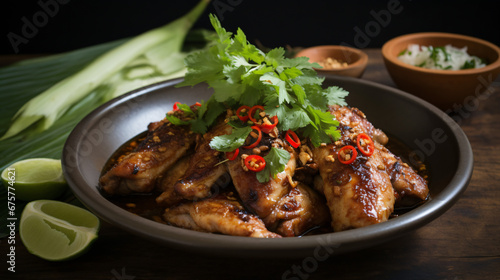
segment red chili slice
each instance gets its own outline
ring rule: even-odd
[[[260,109],[261,112],[264,111],[264,107],[260,105],[256,105],[254,106],[253,106],[250,110],[248,114],[250,120],[255,123],[256,121],[257,123],[257,119],[254,118],[255,114],[257,109]]]
[[[243,105],[237,109],[236,114],[238,117],[242,122],[246,122],[249,118],[249,112],[251,108],[249,106]],[[241,115],[242,113],[247,114],[245,115]],[[245,109],[244,111],[242,110]]]
[[[359,133],[357,137],[357,146],[361,153],[366,156],[370,156],[374,153],[374,149],[375,149],[373,140],[366,134],[364,133]]]
[[[179,110],[178,105],[179,104],[181,104],[181,102],[175,102],[173,106],[173,110],[175,111]]]
[[[355,160],[357,156],[357,152],[355,148],[356,147],[350,146],[352,145],[348,145],[341,148],[338,153],[338,158],[341,163],[346,164],[351,164]],[[348,151],[349,149],[350,151],[350,152]]]
[[[249,156],[245,158],[244,163],[247,168],[252,171],[257,172],[261,171],[265,168],[266,164],[266,162],[264,158],[258,155],[249,155]]]
[[[239,153],[239,148],[237,148],[237,149],[231,152],[226,152],[226,156],[228,160],[233,161],[231,160],[235,160]]]
[[[272,116],[270,120],[273,122],[269,124],[265,123],[263,123],[260,127],[262,131],[262,132],[266,133],[270,133],[278,123],[278,117],[276,116]]]
[[[197,102],[193,105],[196,106],[200,107],[203,105],[201,103]]]
[[[285,138],[290,144],[292,147],[297,148],[300,146],[300,140],[296,133],[290,130],[289,129],[286,133]]]
[[[247,146],[243,146],[244,149],[250,149],[256,147],[260,142],[262,138],[262,132],[259,126],[252,126],[251,128],[258,131],[258,136],[255,142]]]

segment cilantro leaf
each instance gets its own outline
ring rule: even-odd
[[[242,128],[233,128],[231,134],[227,135],[223,135],[214,137],[209,144],[212,149],[223,152],[230,152],[235,150],[244,144],[246,139],[252,130],[252,128],[247,126]]]
[[[181,104],[177,104],[177,108],[182,111],[187,115],[190,116],[190,115],[194,116],[194,112],[191,109],[189,105],[180,103]]]
[[[183,82],[178,86],[193,85],[204,82],[214,89],[214,94],[207,103],[203,103],[196,113],[194,119],[189,121],[192,130],[199,133],[204,133],[213,123],[219,115],[229,108],[234,110],[243,105],[251,106],[256,105],[264,105],[267,114],[279,116],[278,128],[282,131],[290,129],[302,133],[302,136],[309,137],[315,146],[337,139],[340,135],[337,129],[338,123],[328,111],[328,106],[333,104],[346,105],[345,98],[348,92],[338,87],[322,88],[325,77],[319,77],[314,68],[320,66],[315,63],[310,63],[308,57],[286,58],[284,48],[276,48],[265,53],[247,41],[246,36],[242,30],[238,28],[235,34],[225,30],[216,16],[210,14],[210,20],[217,36],[210,48],[188,55],[185,61],[188,71]],[[231,136],[220,136],[213,141],[214,146],[221,150],[233,151],[237,146],[233,140],[244,141],[243,136],[239,134],[242,128],[234,128]],[[183,121],[173,119],[178,123]]]
[[[195,132],[193,133],[197,133],[201,134],[206,133],[208,127],[206,123],[201,119],[195,119],[191,121],[190,120],[191,127],[191,131]]]
[[[317,147],[321,145],[321,143],[331,143],[331,139],[329,135],[328,135],[323,131],[315,129],[314,126],[310,125],[303,129],[302,135],[305,137],[309,138],[312,144]]]
[[[304,89],[301,85],[297,84],[293,84],[291,87],[294,93],[297,98],[298,103],[302,105],[304,102],[306,97],[306,93]]]
[[[290,153],[286,150],[272,147],[270,151],[264,158],[266,162],[266,166],[265,166],[264,170],[260,171],[256,174],[258,181],[262,183],[266,182],[270,180],[270,178],[275,178],[277,174],[284,171],[286,166],[291,157]]]
[[[191,123],[187,121],[184,121],[172,115],[168,115],[167,113],[166,117],[168,121],[175,125],[187,125]]]
[[[271,50],[266,54],[265,59],[265,63],[270,66],[274,68],[276,68],[283,63],[284,59],[285,51],[283,48],[276,48]]]
[[[324,112],[320,110],[312,108],[311,106],[308,106],[306,110],[311,119],[311,121],[307,127],[304,130],[302,134],[306,137],[309,137],[314,146],[318,146],[322,143],[330,143],[340,137],[340,132],[336,129],[339,124],[335,117],[328,112]]]
[[[298,69],[312,69],[313,67],[318,68],[319,65],[316,63],[310,63],[308,57],[298,57],[294,58],[288,58],[282,62],[282,66],[285,67],[295,67]]]
[[[292,100],[292,98],[288,92],[286,88],[286,83],[274,73],[266,73],[259,79],[265,84],[270,85],[275,88],[276,92],[278,93],[279,99],[279,103],[285,103],[283,102],[290,103]]]
[[[347,91],[341,88],[336,86],[328,87],[325,91],[326,96],[328,100],[328,104],[332,105],[337,104],[341,106],[346,106],[347,104],[344,98],[348,95]]]
[[[203,51],[199,51],[188,55],[185,59],[185,63],[190,70],[185,74],[185,78],[183,82],[179,83],[176,87],[189,86],[193,86],[197,84],[202,82],[220,79],[222,77],[223,65],[217,57],[213,55],[207,55],[207,52]]]
[[[281,119],[282,120],[278,123],[280,130],[284,131],[291,130],[295,131],[299,128],[307,126],[311,121],[310,117],[308,115],[307,111],[303,109],[298,106],[294,106],[291,108],[284,106],[284,113],[286,117]]]
[[[322,88],[320,86],[314,85],[306,85],[305,84],[304,89],[307,93],[308,97],[306,102],[305,103],[306,106],[310,106],[315,109],[322,110],[326,110],[327,108],[328,103],[328,99],[324,93]]]
[[[209,86],[214,89],[214,93],[213,95],[216,101],[220,102],[224,102],[229,100],[234,99],[238,100],[241,93],[241,91],[242,85],[238,83],[228,83],[227,81],[223,80],[216,80],[208,82]]]
[[[237,53],[245,58],[258,64],[262,63],[264,60],[264,53],[255,46],[247,42],[246,36],[240,28],[238,28],[237,33],[234,37],[234,39],[231,45],[228,50],[229,53]]]
[[[207,103],[208,108],[204,115],[200,115],[199,118],[203,118],[203,119],[207,125],[207,126],[211,126],[214,123],[218,116],[219,116],[226,110],[225,106],[221,103],[217,102],[212,96]]]
[[[293,68],[286,68],[280,73],[282,74],[286,77],[286,81],[287,80],[293,79],[303,74],[302,71],[295,67],[291,67]]]

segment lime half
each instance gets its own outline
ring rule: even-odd
[[[61,161],[57,159],[41,158],[33,158],[19,161],[6,168],[1,174],[3,185],[7,188],[12,187],[9,191],[14,193],[17,199],[25,201],[29,201],[43,199],[54,199],[62,195],[67,189],[67,184],[64,178],[62,170]]]
[[[29,252],[44,259],[52,261],[60,261],[74,258],[85,252],[96,239],[100,223],[99,219],[92,213],[82,208],[73,205],[58,201],[46,200],[39,200],[28,203],[24,209],[21,216],[19,230],[21,239]]]

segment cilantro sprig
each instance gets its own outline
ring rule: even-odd
[[[231,152],[235,150],[244,144],[246,139],[252,130],[252,128],[248,127],[241,128],[233,128],[231,135],[223,135],[215,137],[212,140],[209,144],[212,149],[223,152]]]
[[[177,86],[192,86],[204,82],[214,89],[214,93],[209,102],[223,104],[227,107],[237,108],[241,105],[252,106],[258,104],[263,105],[267,114],[272,115],[277,115],[279,120],[278,129],[285,131],[289,129],[300,132],[305,136],[310,138],[313,144],[317,146],[324,142],[328,143],[339,137],[337,129],[338,123],[333,116],[327,113],[327,106],[333,104],[346,105],[344,97],[349,93],[338,87],[321,88],[324,78],[318,76],[313,68],[319,65],[308,62],[308,57],[286,58],[284,48],[276,48],[266,53],[249,43],[243,31],[239,28],[235,34],[225,30],[221,25],[217,17],[211,14],[210,20],[216,32],[217,37],[213,45],[209,48],[189,55],[185,60],[188,71],[183,82]],[[209,105],[206,112],[213,110]]]
[[[264,158],[267,164],[264,170],[258,172],[256,175],[259,182],[267,182],[271,177],[275,178],[277,174],[284,171],[287,164],[291,157],[289,152],[285,150],[272,147],[270,151]]]
[[[185,60],[187,71],[184,81],[176,86],[193,86],[200,83],[205,83],[214,90],[213,96],[195,113],[194,118],[188,121],[192,130],[198,133],[205,133],[217,116],[227,108],[235,109],[243,105],[251,106],[263,105],[268,116],[277,116],[279,120],[277,128],[281,131],[293,130],[304,137],[309,138],[313,145],[318,146],[322,143],[330,143],[341,136],[337,128],[338,124],[333,115],[327,112],[329,104],[347,105],[344,99],[348,92],[338,87],[322,88],[324,78],[318,76],[313,67],[320,67],[315,63],[310,63],[307,57],[286,58],[284,48],[276,48],[266,53],[249,43],[243,31],[239,27],[235,34],[224,29],[217,17],[211,14],[210,21],[216,32],[216,38],[209,48],[188,55]],[[266,169],[258,173],[259,182],[265,181],[284,170],[290,156],[286,151],[273,148],[266,158]],[[231,135],[215,137],[210,144],[212,148],[221,151],[233,151],[248,135],[250,129],[234,128]]]

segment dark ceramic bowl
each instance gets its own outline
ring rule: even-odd
[[[209,98],[212,92],[203,86],[177,88],[173,86],[181,80],[168,81],[137,90],[106,103],[84,118],[71,133],[64,147],[62,159],[64,174],[76,197],[96,215],[114,225],[142,237],[169,246],[214,255],[269,257],[289,257],[339,254],[364,248],[388,241],[423,226],[442,214],[454,204],[465,189],[472,175],[473,163],[472,151],[466,135],[452,119],[432,105],[414,96],[393,88],[353,78],[333,76],[326,76],[325,86],[338,85],[349,91],[348,103],[361,109],[372,123],[405,144],[428,165],[432,199],[415,209],[383,223],[346,231],[297,238],[267,239],[230,236],[192,231],[163,224],[134,215],[115,205],[102,196],[97,187],[101,169],[113,152],[125,142],[144,130],[149,122],[162,119],[176,101],[190,104]]]

